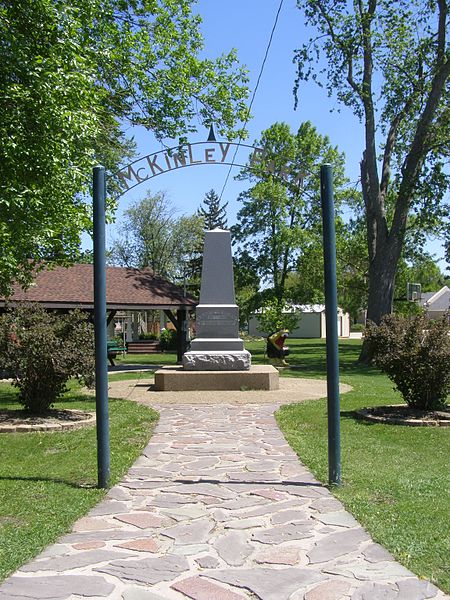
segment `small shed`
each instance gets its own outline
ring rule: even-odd
[[[300,318],[297,327],[289,333],[291,338],[326,338],[325,305],[321,304],[314,304],[310,305],[293,305],[288,311],[298,313]],[[344,313],[339,307],[337,320],[338,328],[338,337],[350,337],[350,317],[348,313]],[[249,317],[249,335],[260,337],[265,337],[272,332],[264,332],[259,329],[259,324],[256,312]]]
[[[178,332],[179,342],[179,356],[184,350],[184,339],[188,329],[187,325],[188,311],[194,309],[198,302],[194,298],[184,295],[181,288],[156,275],[149,268],[139,269],[110,266],[106,268],[107,321],[109,327],[118,311],[132,311],[137,315],[141,311],[162,310]],[[7,305],[11,306],[16,302],[25,301],[36,302],[48,309],[64,312],[78,308],[89,313],[94,319],[93,264],[77,264],[69,267],[58,266],[52,269],[45,268],[37,273],[34,281],[28,289],[24,290],[18,285],[14,286],[12,295],[8,299],[0,297],[0,311],[4,310]]]

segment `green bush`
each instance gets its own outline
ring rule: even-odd
[[[162,351],[171,351],[177,349],[177,331],[170,329],[162,329],[160,336],[160,346]]]
[[[109,342],[113,342],[119,347],[123,347],[124,345],[124,343],[123,336],[119,335],[117,335],[115,336],[109,340],[107,341]]]
[[[394,313],[402,316],[407,317],[423,314],[425,314],[425,310],[418,302],[414,302],[405,300],[394,300]]]
[[[361,323],[355,323],[351,325],[350,330],[352,332],[360,332],[364,331],[365,327],[366,326]]]
[[[65,315],[59,315],[47,311],[37,304],[25,303],[10,309],[0,319],[0,365],[13,379],[13,385],[20,389],[19,401],[29,413],[42,414],[48,411],[66,389],[66,383],[72,376],[90,387],[94,381],[94,347],[93,326],[88,321],[87,315],[77,310]]]
[[[447,314],[442,320],[428,321],[424,315],[417,315],[409,318],[396,315],[386,315],[379,326],[370,323],[366,330],[365,337],[374,358],[374,362],[389,377],[410,407],[425,410],[436,410],[444,407],[450,388],[450,340]]]
[[[280,330],[287,329],[290,333],[297,327],[301,317],[300,313],[291,313],[285,312],[285,307],[284,303],[280,303],[276,300],[272,300],[267,302],[264,306],[261,313],[257,314],[257,318],[260,330],[269,334]]]
[[[155,341],[159,339],[159,337],[157,334],[153,333],[141,333],[139,336],[139,340],[150,340]]]

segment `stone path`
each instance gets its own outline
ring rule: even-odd
[[[310,473],[298,460],[278,429],[273,416],[276,405],[200,405],[157,405],[161,418],[149,445],[121,483],[110,490],[106,499],[75,524],[73,531],[17,572],[0,586],[0,600],[74,600],[79,598],[122,600],[256,600],[417,600],[450,598],[428,582],[421,580],[396,562],[386,550],[376,544],[334,497]]]

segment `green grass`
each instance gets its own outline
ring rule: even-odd
[[[126,372],[108,373],[108,381],[111,382],[134,380],[138,381],[141,379],[154,379],[154,371],[144,371],[134,372],[130,372]]]
[[[349,340],[340,342],[341,381],[353,385],[354,391],[341,395],[341,434],[343,486],[332,490],[345,506],[369,532],[375,540],[387,548],[404,565],[420,576],[428,578],[446,592],[450,592],[450,575],[448,562],[450,554],[450,525],[449,446],[450,432],[449,428],[409,427],[368,423],[355,419],[353,410],[363,407],[403,402],[401,396],[393,391],[391,382],[375,369],[357,366],[356,361],[360,347],[360,341]],[[286,438],[302,460],[322,482],[328,482],[326,400],[281,407],[275,416]],[[289,362],[299,370],[284,370],[283,376],[326,377],[325,346],[323,341],[290,340],[289,345],[292,351]],[[262,358],[263,352],[256,347],[256,362]]]
[[[176,352],[165,352],[163,353],[139,354],[132,354],[118,355],[115,360],[117,365],[172,365],[177,363],[177,356]]]
[[[105,492],[97,488],[96,427],[91,427],[62,433],[40,433],[0,434],[0,581],[70,529],[73,522],[85,514],[103,498]],[[110,399],[111,484],[116,483],[140,454],[148,440],[158,416],[155,411],[135,403]],[[54,406],[95,411],[95,404],[92,398],[81,395],[73,384],[64,401]],[[0,384],[0,408],[17,408],[16,393],[9,384]]]
[[[166,352],[164,353],[138,354],[129,354],[117,356],[115,362],[118,367],[123,366],[135,366],[137,370],[142,366],[147,366],[158,367],[166,365],[175,365],[177,361],[177,354],[173,352]],[[111,382],[117,381],[134,380],[142,378],[148,379],[152,379],[154,375],[153,369],[140,372],[110,372],[107,379]]]

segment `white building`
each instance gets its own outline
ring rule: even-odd
[[[291,338],[326,338],[325,305],[319,304],[313,305],[295,305],[291,307],[290,312],[298,313],[300,318],[297,327],[289,333]],[[339,337],[350,337],[350,317],[348,313],[344,313],[339,307],[337,316],[338,334]],[[259,329],[259,322],[256,313],[249,317],[249,335],[259,337],[265,337],[273,332],[264,332]]]
[[[425,310],[428,318],[433,319],[437,319],[442,318],[446,311],[450,311],[450,290],[447,286],[443,286],[439,291],[435,292],[422,293],[421,296],[420,303]]]

